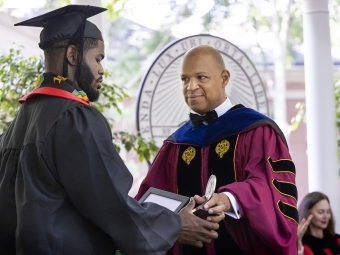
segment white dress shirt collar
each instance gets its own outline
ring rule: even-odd
[[[229,98],[226,98],[224,102],[216,108],[214,109],[216,112],[218,116],[219,117],[225,113],[229,110],[234,106],[231,102]],[[196,112],[192,111],[192,112],[197,114],[200,115],[202,115],[197,113]]]
[[[227,99],[220,105],[216,108],[215,109],[216,112],[218,116],[219,117],[225,113],[229,110],[234,106],[231,102],[229,98],[225,98]]]

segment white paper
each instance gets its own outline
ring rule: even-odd
[[[145,202],[152,202],[162,206],[174,212],[181,203],[181,201],[176,200],[158,195],[154,194],[150,194],[144,201]]]

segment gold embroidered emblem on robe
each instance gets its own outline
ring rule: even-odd
[[[192,160],[195,157],[196,153],[196,149],[190,146],[183,152],[182,157],[182,158],[185,162],[185,163],[189,165]]]
[[[230,146],[229,140],[228,142],[225,138],[224,140],[223,140],[216,145],[215,151],[221,159],[223,157],[225,153],[229,150]]]

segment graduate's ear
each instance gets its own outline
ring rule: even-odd
[[[230,77],[230,72],[226,69],[222,71],[223,87],[227,87],[225,86],[228,84]]]
[[[78,52],[75,46],[74,45],[70,45],[67,49],[66,56],[68,63],[72,66],[76,66],[77,62]]]

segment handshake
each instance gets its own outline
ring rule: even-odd
[[[207,243],[211,242],[211,239],[215,239],[218,237],[218,233],[216,231],[219,227],[219,222],[225,218],[225,212],[226,206],[221,203],[221,198],[228,200],[229,206],[230,208],[230,203],[228,197],[223,194],[219,194],[215,193],[210,200],[207,201],[205,197],[201,197],[197,195],[190,199],[189,203],[182,209],[179,213],[182,223],[182,227],[179,235],[177,241],[182,244],[187,244],[192,245],[196,247],[203,247],[203,242]],[[202,205],[195,208],[195,202]]]
[[[232,210],[229,199],[225,194],[214,193],[216,182],[216,178],[213,174],[208,181],[205,194],[203,197],[196,195],[190,199],[187,197],[153,188],[149,189],[140,200],[140,202],[153,202],[161,205],[173,211],[178,213],[181,219],[182,225],[177,241],[182,244],[188,244],[197,247],[202,247],[203,243],[207,243],[211,242],[211,239],[215,239],[219,236],[216,231],[219,227],[219,222],[225,218],[225,214],[224,212]],[[194,204],[198,204],[197,208]]]

